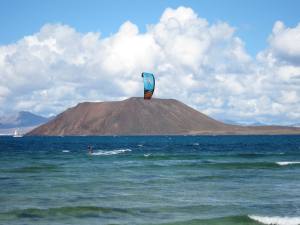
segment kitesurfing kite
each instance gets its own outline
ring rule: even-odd
[[[142,75],[144,83],[144,99],[146,99],[150,100],[153,94],[155,87],[155,79],[153,74],[144,72],[143,71]]]

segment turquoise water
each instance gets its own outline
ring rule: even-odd
[[[0,137],[0,224],[80,224],[84,225],[101,224],[239,224],[300,224],[300,136],[194,136],[190,137],[178,136],[150,137],[26,137],[20,138]],[[93,155],[87,154],[87,145],[95,146]]]

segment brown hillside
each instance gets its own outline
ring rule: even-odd
[[[153,135],[176,134],[287,134],[300,133],[300,129],[287,127],[273,126],[251,127],[237,126],[225,124],[215,120],[176,100],[170,99],[159,99],[145,100],[142,98],[131,98],[123,101],[107,102],[99,102],[93,103],[89,102],[81,103],[74,107],[66,110],[51,121],[31,131],[26,135],[47,135],[51,136],[70,135]]]

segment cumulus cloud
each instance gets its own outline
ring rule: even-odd
[[[102,37],[96,32],[82,33],[67,25],[59,24],[46,24],[36,33],[25,37],[13,44],[0,46],[0,98],[1,112],[28,110],[45,115],[55,114],[82,101],[94,101],[117,100],[133,96],[143,96],[142,83],[140,75],[142,71],[150,71],[155,73],[157,81],[155,97],[178,99],[216,118],[244,121],[258,121],[268,123],[288,123],[299,122],[300,116],[300,66],[300,24],[294,28],[287,28],[282,22],[277,21],[268,40],[270,44],[254,58],[246,52],[243,41],[236,35],[235,28],[224,22],[210,23],[204,18],[199,17],[191,8],[181,7],[176,9],[166,8],[158,23],[149,25],[146,32],[141,33],[136,25],[129,21],[124,22],[116,33],[108,37]]]
[[[271,50],[271,51],[274,55],[276,57],[280,60],[283,60],[289,63],[295,64],[293,63],[300,64],[300,24],[299,24],[294,28],[286,28],[282,21],[277,21],[274,25],[272,34],[269,39]]]

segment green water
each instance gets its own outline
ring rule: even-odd
[[[160,136],[158,137],[26,137],[20,138],[0,137],[0,224],[150,224],[206,224],[247,224],[300,224],[300,136],[195,136],[191,137],[175,136]],[[95,152],[91,155],[87,154],[87,145],[93,145]]]

